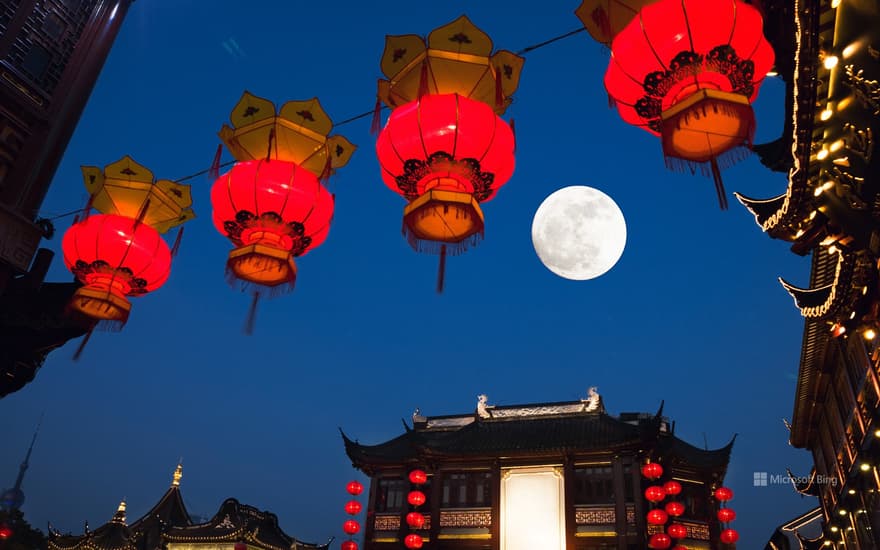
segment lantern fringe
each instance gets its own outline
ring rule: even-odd
[[[244,293],[259,293],[263,298],[272,299],[289,294],[295,289],[295,279],[289,282],[276,285],[271,287],[250,282],[239,278],[228,265],[225,274],[227,283],[231,287]]]
[[[376,102],[373,110],[370,131],[371,135],[378,135],[380,130],[381,122],[381,116],[382,104],[381,99],[377,96]]]
[[[209,176],[211,180],[215,180],[219,178],[220,172],[220,167],[222,155],[223,147],[221,143],[217,148],[216,152],[209,170]]]
[[[94,327],[87,332],[77,348],[72,358],[74,362],[75,361],[79,361],[83,353],[85,348],[89,341],[93,333]]]
[[[252,335],[254,331],[257,308],[261,294],[258,290],[253,293],[252,300],[243,331],[247,335]]]
[[[404,225],[403,233],[411,247],[416,251],[424,254],[457,256],[462,254],[471,248],[478,245],[484,239],[484,234],[482,231],[458,242],[445,242],[428,240],[419,238],[408,228]]]
[[[742,145],[731,149],[707,162],[697,162],[670,156],[665,157],[666,167],[675,172],[681,173],[688,172],[694,176],[698,169],[704,177],[712,177],[715,184],[721,210],[727,210],[727,199],[720,171],[727,169],[750,156],[752,151],[749,145]]]

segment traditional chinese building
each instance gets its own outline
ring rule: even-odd
[[[126,502],[122,502],[109,522],[93,530],[87,527],[83,535],[62,535],[50,528],[48,549],[53,550],[294,550],[328,550],[332,538],[326,544],[315,544],[302,542],[286,534],[280,527],[274,514],[243,504],[231,498],[224,501],[212,519],[203,523],[195,523],[185,507],[179,487],[183,469],[178,465],[171,486],[154,506],[142,517],[129,525],[126,516]]]
[[[827,545],[847,549],[876,548],[880,545],[880,497],[878,405],[880,401],[880,374],[876,344],[880,306],[877,271],[880,254],[880,185],[873,132],[880,114],[880,4],[874,1],[850,0],[814,1],[764,0],[765,29],[777,52],[777,71],[786,83],[786,123],[783,135],[773,143],[755,147],[767,167],[787,173],[787,188],[778,196],[761,201],[738,195],[739,200],[753,213],[759,226],[772,237],[790,242],[793,253],[813,256],[808,282],[799,285],[780,280],[805,318],[805,323],[790,439],[793,446],[810,450],[815,464],[810,487],[799,488],[820,498]]]
[[[53,256],[48,249],[37,250],[41,239],[51,237],[54,232],[51,222],[37,217],[39,208],[124,18],[133,0],[0,0],[0,397],[17,390],[32,380],[49,351],[87,332],[63,316],[64,307],[77,287],[76,283],[42,283]]]
[[[819,550],[823,547],[827,548],[822,533],[823,514],[821,508],[817,507],[779,526],[773,534],[763,550]]]
[[[685,508],[678,522],[687,527],[687,538],[682,543],[690,549],[718,548],[719,530],[712,493],[724,479],[733,442],[717,450],[698,449],[675,436],[673,425],[661,412],[608,414],[596,393],[583,401],[492,407],[480,396],[476,412],[447,416],[413,416],[413,425],[395,439],[374,445],[364,445],[343,435],[345,449],[354,466],[371,477],[363,546],[366,550],[397,549],[410,531],[407,521],[409,483],[407,474],[415,468],[427,472],[427,481],[421,489],[427,500],[419,508],[426,522],[418,532],[430,549],[513,549],[570,550],[601,549],[632,550],[646,548],[647,537],[659,529],[645,522],[650,505],[643,494],[648,483],[639,470],[648,459],[662,464],[665,480],[677,480],[682,490],[676,498]]]

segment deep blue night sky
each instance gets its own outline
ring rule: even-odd
[[[184,457],[183,495],[191,513],[210,517],[228,495],[278,515],[285,531],[307,542],[341,536],[345,483],[354,476],[336,427],[367,444],[397,436],[415,407],[429,415],[471,412],[479,392],[497,404],[573,400],[596,384],[609,411],[656,411],[662,399],[680,437],[698,446],[721,447],[738,432],[728,476],[743,549],[762,547],[776,526],[816,505],[787,486],[751,487],[754,471],[809,473],[809,454],[790,447],[782,418],[791,416],[803,321],[776,276],[806,287],[809,262],[766,236],[731,195],[731,211],[719,212],[711,179],[666,171],[658,139],[621,121],[609,106],[602,83],[608,52],[582,33],[528,54],[510,117],[517,121],[517,169],[512,179],[484,209],[488,227],[484,243],[447,263],[446,294],[435,295],[436,258],[414,253],[399,232],[403,200],[382,185],[368,117],[337,129],[360,148],[330,184],[337,197],[335,224],[325,245],[300,260],[296,292],[261,304],[253,337],[241,334],[250,299],[226,285],[223,268],[230,245],[211,225],[207,176],[192,180],[197,219],[189,223],[168,283],[156,293],[134,301],[131,319],[122,333],[95,333],[79,363],[71,360],[77,341],[53,353],[32,384],[0,402],[0,486],[10,486],[42,410],[46,416],[24,487],[26,516],[37,526],[80,532],[86,518],[93,527],[109,520],[121,498],[127,497],[131,519],[147,511],[166,489],[179,456]],[[245,89],[277,103],[316,96],[337,121],[373,108],[385,34],[425,34],[465,13],[503,48],[515,51],[579,27],[575,0],[511,9],[508,2],[448,0],[412,3],[179,0],[134,2],[54,180],[41,215],[70,212],[86,202],[79,165],[105,165],[129,154],[163,178],[180,178],[208,167],[219,142],[216,133]],[[616,199],[628,222],[628,247],[614,270],[593,281],[571,282],[549,273],[536,258],[530,239],[531,218],[545,196],[565,185],[593,185]],[[751,158],[723,174],[728,190],[766,198],[784,191],[787,179]],[[784,124],[783,82],[768,78],[756,105],[759,143],[777,138]],[[60,257],[60,236],[72,220],[58,220],[59,235],[44,245],[58,252],[49,280],[70,280]]]

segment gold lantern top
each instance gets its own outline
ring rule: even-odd
[[[431,32],[426,41],[418,35],[406,35],[386,36],[386,43],[381,62],[381,70],[387,78],[378,82],[378,98],[391,109],[417,99],[422,93],[437,94],[455,93],[489,104],[498,115],[503,114],[512,101],[511,97],[517,88],[524,58],[504,49],[492,54],[493,44],[490,37],[463,15],[454,21]]]

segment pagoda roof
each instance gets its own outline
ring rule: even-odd
[[[501,406],[490,409],[491,417],[482,418],[477,415],[430,417],[414,416],[414,429],[407,427],[405,433],[386,442],[374,445],[363,445],[342,434],[346,452],[355,467],[367,471],[377,467],[417,463],[427,459],[496,458],[525,458],[541,456],[613,451],[623,449],[658,448],[696,467],[726,468],[733,442],[719,450],[701,450],[682,441],[668,432],[668,422],[659,413],[624,413],[617,417],[606,414],[603,410],[585,411],[585,402],[563,402],[532,405]]]
[[[134,530],[126,525],[125,508],[124,501],[110,521],[93,531],[87,530],[85,534],[77,536],[68,535],[53,536],[50,530],[49,548],[61,550],[138,550],[139,546],[136,544],[138,537]]]
[[[328,549],[332,539],[325,544],[306,543],[288,535],[280,528],[276,515],[239,502],[235,499],[229,498],[222,503],[219,510],[210,521],[201,524],[173,527],[163,534],[163,538],[166,542],[185,543],[203,543],[246,542],[249,548],[257,548],[265,550],[287,550]]]

